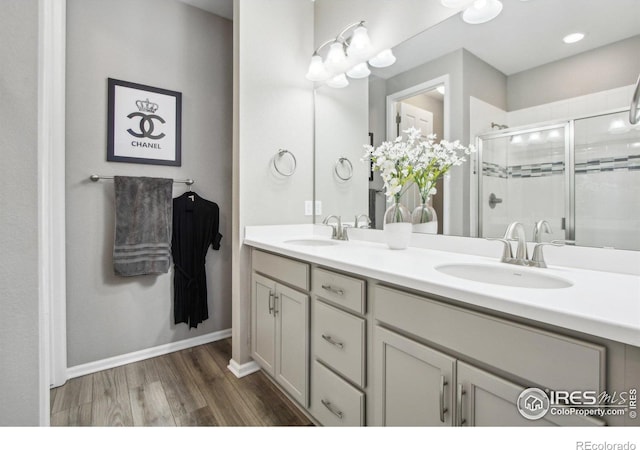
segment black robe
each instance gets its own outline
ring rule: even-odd
[[[215,251],[219,249],[222,236],[219,232],[219,208],[217,204],[202,198],[193,192],[187,192],[173,200],[173,218],[172,255],[174,263],[174,315],[175,323],[188,323],[190,328],[195,327],[208,318],[206,275],[205,268],[205,259],[210,244]]]

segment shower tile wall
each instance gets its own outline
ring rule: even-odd
[[[640,171],[640,124],[632,128],[626,120],[627,114],[619,113],[575,121],[576,143],[576,192],[575,196],[576,208],[576,242],[580,245],[640,250]]]
[[[629,127],[618,134],[609,132],[612,121],[626,118],[624,114],[576,120],[576,174],[575,179],[576,239],[578,245],[611,247],[640,250],[640,176],[640,127]],[[488,201],[489,194],[493,192],[505,201],[494,209],[483,207],[483,236],[501,236],[507,224],[515,219],[526,223],[527,238],[532,238],[532,223],[541,218],[552,219],[553,235],[544,239],[565,239],[560,218],[564,216],[564,167],[563,142],[542,145],[511,146],[508,164],[494,155],[485,160],[483,171],[488,176],[484,178],[484,201]],[[567,100],[506,113],[504,122],[511,127],[565,119],[599,113],[603,111],[628,107],[633,85]],[[479,101],[472,100],[471,117],[472,133],[489,131],[486,118],[481,117],[488,109]],[[531,217],[531,211],[542,212],[549,217]]]
[[[507,122],[510,127],[515,127],[544,122],[569,119],[591,115],[622,108],[627,108],[633,93],[635,85],[630,85],[622,87],[564,100],[522,109],[508,112],[507,115]]]
[[[542,133],[525,133],[512,137],[498,138],[486,141],[483,151],[483,195],[485,204],[483,208],[483,236],[488,237],[502,236],[508,224],[514,221],[523,222],[528,240],[532,240],[535,222],[546,219],[550,224],[553,232],[550,236],[545,236],[545,240],[564,239],[562,219],[565,215],[564,182],[564,141],[562,129],[555,129],[557,137],[550,141],[538,136]],[[504,201],[493,208],[489,208],[486,203],[491,192]],[[540,144],[527,144],[532,140],[541,140]],[[545,138],[552,130],[542,132]]]

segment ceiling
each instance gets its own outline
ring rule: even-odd
[[[233,20],[233,0],[177,0],[182,2],[201,9],[231,20]]]
[[[470,25],[462,21],[460,13],[455,15],[397,46],[394,50],[398,62],[389,68],[374,72],[378,77],[387,78],[461,48],[466,49],[505,74],[509,75],[570,56],[636,35],[640,32],[640,0],[533,0],[527,1],[503,0],[504,9],[496,19],[480,25]],[[569,45],[562,42],[563,36],[576,31],[586,32],[586,37],[578,43]]]
[[[639,34],[640,14],[640,0],[532,0],[528,1],[502,0],[504,5],[502,12],[496,19],[481,25],[471,25],[464,23],[459,13],[393,48],[398,61],[390,68],[374,70],[377,77],[389,78],[416,66],[444,55],[460,48],[466,49],[505,74],[510,75]],[[179,0],[179,1],[221,16],[233,21],[233,0]],[[570,45],[564,44],[561,39],[567,34],[576,31],[586,32],[586,37],[579,43]]]

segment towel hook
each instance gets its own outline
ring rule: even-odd
[[[297,165],[297,161],[294,155],[289,150],[283,149],[279,149],[278,153],[274,156],[273,161],[273,165],[276,171],[281,175],[287,177],[291,176],[295,173]],[[293,167],[290,172],[282,172],[278,166],[277,161],[281,159],[285,154],[289,154],[293,162]]]
[[[336,175],[339,179],[343,181],[347,181],[351,179],[353,175],[353,166],[350,160],[346,157],[340,157],[336,162],[334,167],[334,171]],[[346,165],[349,173],[345,176],[341,175],[338,169],[342,165]]]

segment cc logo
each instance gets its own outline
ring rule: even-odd
[[[154,114],[147,115],[141,112],[133,112],[127,116],[128,118],[141,117],[139,125],[140,132],[133,131],[131,128],[126,131],[133,136],[139,138],[147,138],[155,140],[163,138],[165,136],[165,132],[157,135],[153,135],[154,129],[155,129],[154,120],[157,120],[164,125],[165,121],[162,117]]]

